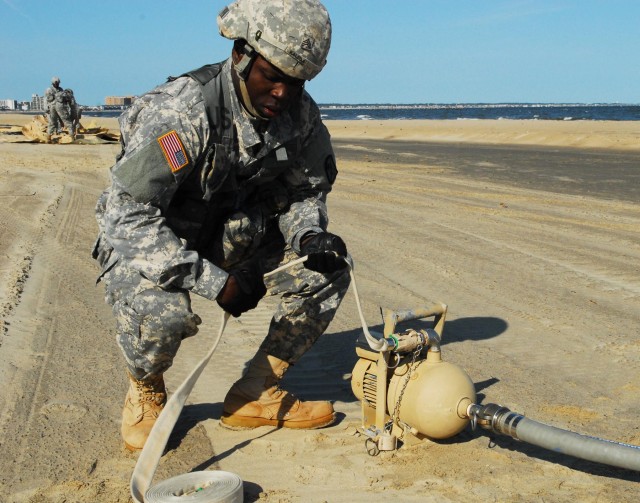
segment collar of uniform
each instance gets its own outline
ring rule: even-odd
[[[231,90],[230,103],[234,124],[236,128],[240,158],[246,165],[265,156],[269,152],[299,136],[299,129],[292,119],[288,111],[267,122],[265,130],[265,121],[252,117],[241,103],[238,97],[232,80],[231,73],[233,71],[230,57],[224,67],[229,86]]]

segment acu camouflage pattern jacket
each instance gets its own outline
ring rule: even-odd
[[[171,79],[141,97],[119,118],[123,149],[111,171],[111,185],[98,200],[96,215],[100,231],[93,254],[102,268],[102,275],[119,260],[162,288],[177,287],[214,300],[228,277],[226,272],[212,263],[208,248],[210,239],[227,216],[239,209],[258,207],[279,229],[287,245],[298,251],[300,238],[307,232],[326,230],[328,222],[326,199],[337,174],[329,133],[322,123],[317,106],[305,91],[297,106],[268,122],[264,131],[260,132],[241,107],[233,89],[229,59],[212,82],[224,106],[217,110],[218,124],[209,124],[201,83],[188,76]]]

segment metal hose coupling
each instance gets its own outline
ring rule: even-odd
[[[508,435],[518,440],[517,431],[518,424],[524,417],[523,415],[513,412],[506,407],[496,404],[490,403],[485,405],[472,404],[468,407],[467,412],[471,422],[471,426],[474,431],[478,425],[482,428],[496,433]]]
[[[518,440],[547,449],[553,452],[572,456],[582,459],[636,471],[640,471],[640,446],[623,443],[580,434],[534,421],[499,405],[493,404],[480,405],[472,404],[467,409],[467,414],[474,428],[478,425],[484,429],[510,436]]]
[[[435,352],[439,352],[441,339],[439,334],[432,328],[428,328],[423,330],[417,331],[413,329],[409,329],[401,333],[392,334],[386,339],[389,345],[389,350],[399,353],[408,353],[428,347]]]

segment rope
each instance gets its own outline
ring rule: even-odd
[[[219,471],[196,471],[177,476],[151,486],[152,480],[171,433],[178,419],[186,401],[196,382],[218,346],[230,316],[226,311],[223,315],[218,333],[210,350],[170,398],[152,429],[136,463],[130,482],[130,491],[135,503],[167,503],[184,501],[187,494],[189,503],[239,503],[243,502],[242,479],[234,473]],[[361,306],[353,271],[354,267],[352,258],[348,256],[346,261],[349,268],[352,285],[364,334],[371,348],[377,351],[386,350],[388,345],[384,338],[376,339],[368,330]],[[302,263],[309,257],[304,256],[265,274],[265,278]]]

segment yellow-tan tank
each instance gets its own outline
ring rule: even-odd
[[[429,351],[427,358],[412,364],[403,365],[395,369],[389,383],[387,405],[389,411],[393,412],[400,398],[400,403],[397,414],[400,421],[407,424],[420,434],[432,439],[443,439],[452,437],[462,431],[468,423],[467,408],[476,401],[474,384],[464,370],[455,364],[443,361],[440,356],[440,352]],[[406,376],[410,372],[408,382]]]
[[[476,401],[475,389],[472,381],[463,369],[456,365],[442,360],[439,352],[429,351],[426,358],[412,363],[407,363],[387,371],[387,390],[385,404],[385,422],[395,415],[397,420],[409,426],[414,436],[435,439],[444,439],[454,436],[464,429],[468,423],[467,408]],[[352,375],[352,392],[362,402],[363,426],[367,428],[376,423],[379,366],[381,362],[370,359],[376,353],[365,351],[357,351],[361,357],[354,368]]]

